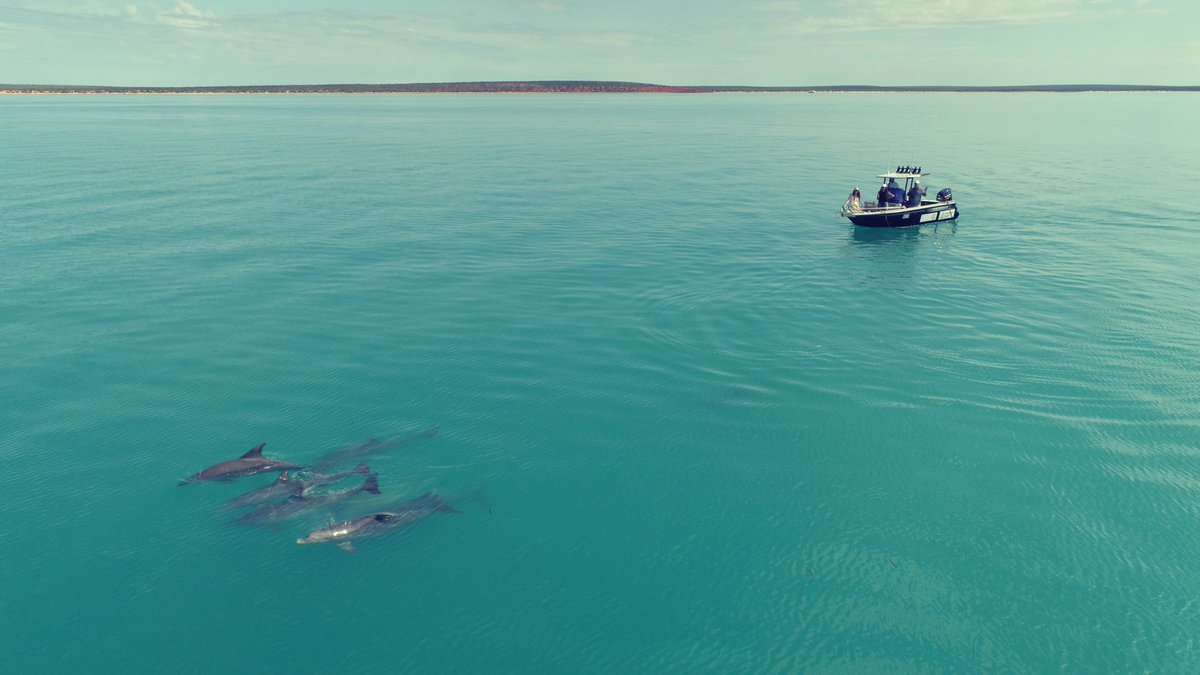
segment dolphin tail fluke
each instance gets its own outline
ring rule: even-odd
[[[366,480],[363,486],[364,491],[377,495],[381,493],[378,487],[377,474],[371,474]]]
[[[262,453],[265,443],[261,443],[249,451],[242,456],[242,458],[249,458],[262,457]]]

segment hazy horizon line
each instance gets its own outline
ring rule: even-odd
[[[12,93],[88,93],[223,92],[293,93],[427,93],[440,91],[470,93],[567,93],[571,92],[630,93],[660,91],[666,93],[776,92],[1014,92],[1027,91],[1076,92],[1099,91],[1200,91],[1200,85],[1177,85],[1081,83],[999,85],[882,85],[860,84],[812,85],[710,85],[668,84],[615,80],[553,80],[483,80],[392,83],[340,83],[221,85],[114,85],[32,83],[20,84],[0,84],[0,91]]]

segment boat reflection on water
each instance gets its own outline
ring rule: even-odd
[[[917,242],[926,239],[938,239],[952,236],[957,232],[958,220],[932,224],[914,228],[871,228],[855,227],[850,230],[850,239],[852,244],[868,247],[895,248],[903,248],[909,245],[915,246]]]
[[[935,256],[957,231],[956,220],[910,228],[880,228],[852,227],[848,233],[846,250],[847,256],[859,262],[858,281],[873,287],[904,288],[908,286],[931,255]]]

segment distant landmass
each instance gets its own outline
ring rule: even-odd
[[[100,86],[83,85],[0,84],[0,93],[15,94],[194,94],[217,93],[246,94],[307,94],[330,93],[346,94],[389,93],[674,93],[689,94],[743,92],[806,92],[811,93],[854,92],[1127,92],[1200,91],[1200,86],[1177,86],[1088,84],[989,86],[887,86],[853,85],[787,86],[772,87],[728,85],[718,86],[666,85],[629,82],[591,81],[491,81],[483,82],[402,83],[394,84],[338,84],[160,87]]]

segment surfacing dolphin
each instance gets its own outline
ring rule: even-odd
[[[368,463],[364,462],[352,470],[330,474],[314,474],[304,478],[289,477],[289,471],[283,471],[276,481],[226,502],[219,510],[225,511],[235,510],[268,502],[292,495],[304,495],[314,488],[324,485],[336,483],[354,475],[365,475],[370,473]]]
[[[386,531],[414,523],[436,512],[459,513],[440,497],[429,492],[420,497],[404,502],[390,511],[373,513],[357,519],[346,521],[315,530],[306,537],[297,540],[297,545],[332,542],[344,550],[350,552],[355,551],[353,541],[376,535]]]
[[[289,471],[283,471],[276,481],[225,502],[219,510],[223,511],[234,510],[267,502],[289,495],[301,493],[305,488],[304,482],[296,479],[289,479]]]
[[[255,523],[275,523],[292,519],[308,511],[333,504],[360,492],[380,494],[376,474],[370,474],[361,486],[333,493],[314,495],[295,494],[282,502],[267,504],[238,518],[235,522],[242,524]]]
[[[262,457],[263,442],[239,458],[222,462],[206,469],[178,483],[179,486],[194,483],[217,480],[219,481],[228,480],[238,477],[277,471],[302,469],[304,466]]]
[[[299,486],[297,493],[304,494],[316,487],[324,485],[338,483],[345,479],[355,475],[366,475],[370,473],[368,462],[362,462],[354,469],[346,471],[328,474],[315,473],[305,478],[296,479],[294,482]]]
[[[320,472],[351,460],[381,453],[385,450],[436,436],[439,428],[435,426],[405,438],[383,440],[372,438],[339,449],[331,452],[318,459],[313,465],[313,471]]]

